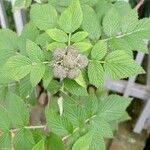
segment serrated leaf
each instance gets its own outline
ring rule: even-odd
[[[103,59],[104,55],[105,56],[107,52],[107,43],[104,41],[100,41],[96,43],[93,48],[91,52],[91,58],[96,60],[100,60]]]
[[[29,40],[27,40],[26,45],[26,50],[28,55],[32,62],[37,62],[44,61],[44,54],[40,47],[35,43]]]
[[[105,98],[104,100],[100,102],[99,107],[99,111],[98,116],[108,122],[111,121],[113,121],[121,118],[123,112],[124,112],[131,102],[132,99],[130,98],[126,98],[116,95],[110,95],[110,96]]]
[[[8,29],[0,29],[0,48],[3,49],[13,50],[17,51],[17,46],[18,48],[17,44],[17,40],[18,38],[16,33]]]
[[[49,4],[35,4],[31,6],[30,17],[34,24],[41,30],[46,30],[52,28],[56,25],[57,19],[57,13],[54,7]]]
[[[82,71],[79,76],[75,78],[75,80],[80,86],[85,87],[86,87],[86,83],[82,74]]]
[[[84,39],[90,34],[84,31],[80,31],[76,33],[71,36],[71,41],[77,43],[75,42],[80,42],[84,40]]]
[[[112,7],[105,16],[103,20],[103,27],[105,34],[109,37],[114,36],[112,35],[116,35],[119,30],[119,17],[117,11],[114,7]]]
[[[22,99],[16,95],[10,92],[8,95],[6,103],[6,108],[11,119],[12,124],[15,129],[15,127],[17,128],[24,127],[22,126],[27,126],[29,123],[29,111],[27,107]]]
[[[35,40],[39,34],[39,32],[35,25],[31,22],[29,23],[27,23],[24,27],[22,31],[20,36],[19,37],[18,42],[18,46],[21,54],[25,54],[26,56],[26,41],[28,40],[35,41]]]
[[[53,77],[52,68],[47,66],[46,65],[45,72],[43,78],[43,84],[45,88],[47,88],[51,81]]]
[[[92,63],[91,61],[88,67],[88,75],[90,83],[96,86],[97,87],[99,87],[103,85],[104,77],[104,70],[100,62],[96,61],[92,61]]]
[[[98,40],[100,38],[101,34],[101,28],[100,23],[98,19],[98,17],[94,10],[90,7],[86,5],[84,6],[82,6],[83,12],[83,18],[82,27],[85,31],[89,33],[89,37],[93,40]]]
[[[77,47],[80,51],[80,52],[84,52],[88,50],[92,47],[92,44],[87,42],[80,42],[72,44]]]
[[[73,146],[72,150],[79,150],[82,146],[82,150],[105,150],[105,144],[103,138],[98,134],[96,134],[96,137],[92,132],[88,132],[88,133],[78,139]]]
[[[26,129],[21,129],[23,130],[18,131],[16,135],[15,134],[14,142],[14,146],[15,150],[31,150],[35,144],[31,131]]]
[[[113,79],[119,79],[128,77],[133,76],[137,74],[141,74],[145,72],[144,71],[141,66],[134,61],[128,54],[123,51],[120,51],[116,50],[116,51],[110,53],[106,56],[104,65],[104,69],[107,74]]]
[[[65,42],[64,43],[68,41],[68,35],[63,31],[59,29],[55,28],[56,29],[50,29],[46,31],[49,36],[54,40],[58,42],[63,42],[61,43]]]
[[[73,0],[71,4],[61,15],[59,19],[59,25],[61,28],[63,30],[68,33],[71,33],[78,29],[81,25],[83,18],[82,10],[80,5],[79,0]]]
[[[37,143],[32,149],[33,150],[45,150],[45,144],[43,139]]]
[[[73,131],[73,127],[71,123],[67,118],[63,116],[59,116],[56,112],[53,112],[55,111],[51,109],[53,108],[47,108],[46,111],[46,116],[47,124],[50,130],[53,130],[51,131],[61,136],[64,136],[72,133]]]
[[[46,144],[48,149],[51,150],[57,150],[55,149],[60,150],[64,150],[64,148],[65,150],[64,145],[61,138],[55,134],[54,133],[50,133],[50,134],[46,139]]]
[[[65,79],[64,82],[64,86],[68,92],[69,91],[71,94],[80,96],[83,95],[81,96],[86,95],[87,95],[87,91],[86,88],[84,88],[82,87],[73,80],[67,79]]]
[[[8,71],[9,75],[10,78],[15,80],[19,80],[26,76],[28,73],[29,75],[29,73],[31,69],[31,63],[30,59],[22,55],[19,54],[15,56],[9,58],[6,64],[4,69]]]
[[[65,48],[66,46],[66,44],[64,43],[52,42],[54,43],[51,43],[47,45],[47,49],[51,51],[55,50],[57,48]]]
[[[36,63],[38,64],[33,65],[31,70],[30,79],[32,86],[35,87],[40,81],[43,77],[45,72],[45,64],[40,63]]]

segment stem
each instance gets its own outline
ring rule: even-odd
[[[144,0],[139,0],[139,1],[135,7],[136,8],[134,8],[137,12],[143,4],[144,2]]]
[[[41,125],[43,126],[26,126],[23,128],[28,129],[42,129],[46,128],[46,125]]]
[[[71,33],[69,33],[68,42],[68,46],[70,46],[71,40]]]

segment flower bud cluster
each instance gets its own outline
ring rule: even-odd
[[[67,77],[71,79],[74,79],[79,76],[80,72],[80,70],[84,68],[88,65],[89,61],[87,57],[84,55],[80,54],[78,49],[76,47],[72,46],[68,46],[66,49],[60,48],[55,49],[53,53],[53,71],[54,77],[59,79],[62,80]]]

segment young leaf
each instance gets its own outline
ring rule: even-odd
[[[64,86],[68,92],[69,91],[71,94],[79,96],[83,95],[81,96],[86,95],[87,95],[87,91],[86,88],[84,88],[82,87],[73,80],[67,79],[65,79],[64,82]]]
[[[15,150],[32,150],[32,149],[35,144],[33,137],[33,136],[30,130],[25,129],[21,129],[23,130],[18,131],[16,135],[15,134],[14,142],[14,146]]]
[[[68,35],[63,31],[59,29],[54,28],[56,29],[51,29],[47,30],[48,35],[54,40],[58,42],[63,42],[61,43],[65,42],[64,43],[68,41]]]
[[[61,136],[64,136],[69,134],[73,132],[73,127],[71,123],[66,117],[62,116],[60,116],[50,108],[47,108],[46,111],[46,116],[47,124],[50,130],[51,130],[55,133]]]
[[[5,66],[5,70],[7,70],[11,79],[18,80],[22,79],[24,77],[28,74],[29,74],[29,73],[31,69],[31,63],[30,59],[22,55],[19,54],[15,56],[9,58]]]
[[[71,36],[71,41],[77,43],[75,42],[80,42],[84,40],[89,34],[88,33],[83,31],[80,31],[76,33]]]
[[[61,28],[63,30],[68,33],[71,33],[78,29],[81,25],[83,18],[82,10],[80,5],[79,0],[73,0],[71,4],[61,15],[59,19],[59,25]]]
[[[64,145],[61,138],[55,134],[54,133],[50,133],[50,134],[46,139],[45,143],[46,143],[48,149],[51,150],[57,150],[55,149],[60,150],[65,150]]]
[[[144,73],[144,71],[141,66],[134,61],[128,54],[123,51],[119,51],[117,50],[115,51],[110,53],[106,56],[104,65],[104,69],[107,74],[113,79],[119,79],[128,77],[133,76],[137,74]]]
[[[31,6],[30,17],[34,24],[41,30],[46,30],[52,28],[56,25],[57,19],[57,13],[54,7],[49,4],[35,4]]]
[[[116,95],[110,95],[110,96],[105,98],[104,100],[100,102],[99,107],[98,111],[99,109],[98,115],[100,118],[108,122],[116,120],[121,118],[122,117],[122,113],[124,112],[131,102],[132,99],[130,98],[126,98]]]
[[[86,88],[86,83],[82,74],[82,71],[79,76],[76,78],[75,79],[76,82],[81,86]]]
[[[100,60],[103,59],[104,55],[105,56],[107,52],[107,43],[104,41],[100,41],[96,43],[93,48],[91,52],[91,58],[96,60]]]
[[[27,40],[26,46],[26,50],[28,55],[30,59],[34,62],[44,61],[44,53],[43,52],[37,44],[29,40]]]
[[[105,16],[103,20],[103,27],[105,34],[109,37],[114,36],[112,35],[116,35],[119,30],[119,17],[117,11],[114,7],[112,7]]]
[[[38,64],[32,66],[30,77],[30,80],[33,87],[35,87],[40,81],[43,77],[45,72],[45,64],[40,63],[36,63]]]
[[[103,83],[104,79],[104,70],[100,62],[96,61],[93,61],[89,64],[88,69],[88,75],[90,83],[96,86],[96,87],[100,87]]]
[[[87,42],[80,42],[72,44],[74,45],[81,51],[79,52],[84,52],[88,50],[92,47],[92,44]]]
[[[98,19],[98,17],[94,10],[90,7],[86,5],[82,7],[83,11],[83,18],[82,27],[85,31],[89,33],[89,37],[93,40],[98,40],[100,38],[101,34],[101,30],[100,23]]]

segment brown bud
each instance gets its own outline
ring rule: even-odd
[[[79,76],[80,72],[81,71],[77,68],[73,69],[72,69],[68,71],[68,78],[73,79]]]

